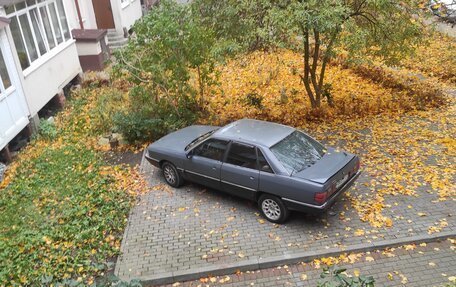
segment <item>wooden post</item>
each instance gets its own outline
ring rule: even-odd
[[[7,163],[11,162],[12,160],[12,155],[9,149],[9,145],[6,145],[1,152],[1,156],[6,162]]]

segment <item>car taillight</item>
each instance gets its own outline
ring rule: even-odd
[[[326,201],[327,197],[327,191],[323,192],[317,193],[315,193],[314,198],[315,202],[322,204]]]
[[[360,168],[360,163],[361,165],[360,160],[359,158],[356,164],[354,172],[355,170],[355,174]]]

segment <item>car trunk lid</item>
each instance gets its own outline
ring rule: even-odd
[[[296,177],[308,180],[322,184],[325,184],[329,179],[333,177],[336,182],[336,188],[340,187],[343,183],[345,178],[345,182],[350,176],[349,174],[352,169],[356,164],[354,161],[350,163],[355,156],[355,155],[341,151],[330,148],[324,156],[314,164],[309,166],[303,170],[293,174],[293,177]]]

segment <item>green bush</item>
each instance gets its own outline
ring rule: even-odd
[[[132,143],[148,141],[157,139],[170,132],[189,125],[193,123],[197,118],[197,106],[194,97],[184,95],[176,96],[166,96],[154,94],[153,90],[143,86],[137,86],[131,90],[129,95],[130,105],[126,111],[116,113],[113,119],[118,131],[123,134],[126,140]]]
[[[112,87],[107,87],[109,88],[100,89],[96,99],[96,104],[93,109],[91,115],[92,121],[92,127],[95,133],[108,133],[112,131],[113,127],[113,117],[118,113],[123,110],[127,104],[126,96],[124,96],[124,92],[116,88]]]
[[[371,276],[348,277],[345,273],[346,269],[342,268],[325,268],[320,276],[321,278],[318,282],[317,287],[374,287],[375,279]]]
[[[53,140],[57,135],[57,130],[55,125],[54,122],[48,120],[42,119],[41,118],[39,125],[38,131],[38,135],[46,140]]]

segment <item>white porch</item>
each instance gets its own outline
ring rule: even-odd
[[[63,0],[29,0],[25,1],[15,0],[0,0],[0,17],[7,20],[0,29],[0,46],[3,58],[0,58],[1,79],[0,84],[0,151],[29,123],[31,118],[36,118],[39,111],[55,96],[62,93],[65,86],[82,72],[77,53],[75,42],[71,37]]]

